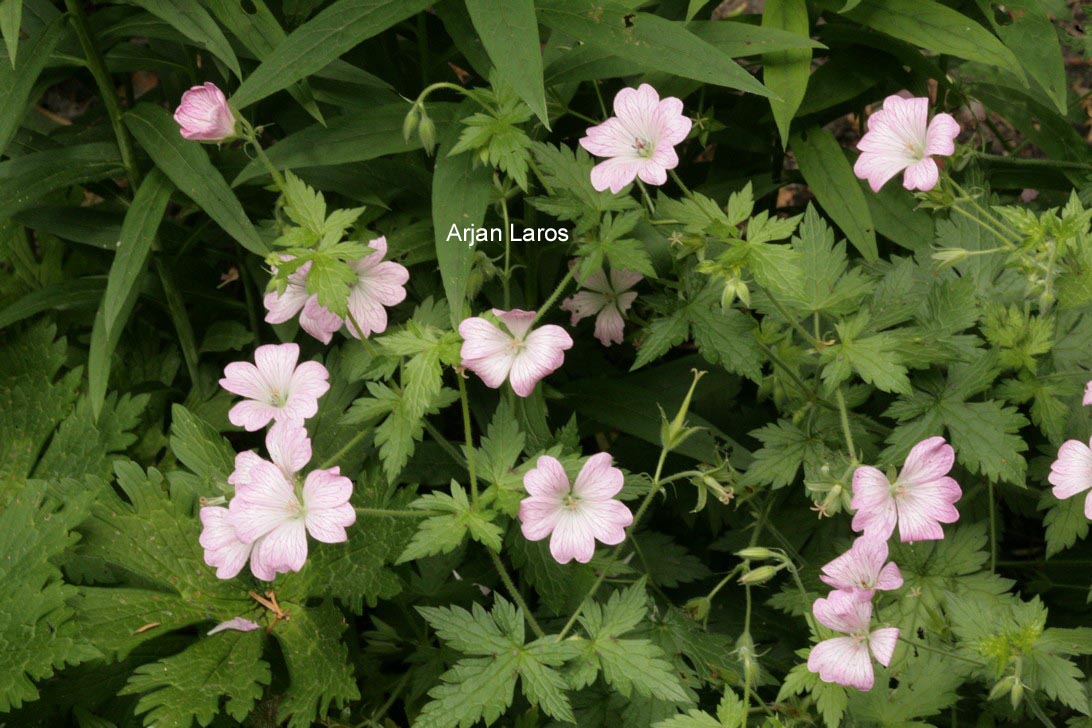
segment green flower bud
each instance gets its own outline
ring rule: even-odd
[[[418,127],[418,135],[426,152],[431,155],[436,145],[436,128],[434,123],[426,113],[423,112]]]
[[[420,109],[415,103],[405,117],[402,128],[404,140],[408,143],[412,135],[417,128],[420,121]]]
[[[750,571],[739,579],[739,583],[745,585],[754,585],[761,584],[773,578],[780,568],[772,566],[766,565]]]
[[[735,555],[740,558],[750,560],[765,560],[779,557],[778,554],[765,547],[759,547],[748,547],[736,552]]]

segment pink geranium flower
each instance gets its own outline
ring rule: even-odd
[[[667,181],[667,170],[675,168],[679,162],[674,146],[682,142],[691,131],[692,121],[683,114],[683,103],[679,98],[669,97],[661,100],[657,91],[649,84],[641,84],[638,89],[624,88],[615,96],[613,107],[615,115],[601,124],[589,128],[580,143],[589,153],[609,159],[596,165],[591,172],[592,186],[599,191],[609,189],[616,194],[637,177],[649,184],[662,185]]]
[[[184,93],[174,114],[174,118],[181,128],[180,132],[184,139],[202,141],[221,141],[235,135],[236,120],[224,94],[215,84],[207,82],[200,86],[194,86]]]
[[[306,432],[297,422],[280,422],[270,428],[266,442],[274,462],[263,460],[250,463],[244,477],[237,479],[235,496],[228,506],[228,520],[241,543],[254,545],[250,565],[255,575],[299,570],[306,561],[308,551],[307,534],[323,543],[338,543],[347,540],[345,528],[355,522],[356,513],[349,501],[353,482],[340,475],[339,468],[313,470],[308,474],[298,492],[298,470],[311,459],[311,444]]]
[[[387,329],[387,313],[385,308],[400,304],[406,297],[405,285],[409,277],[409,272],[404,266],[396,262],[383,260],[387,252],[387,242],[384,236],[370,241],[369,245],[375,252],[350,264],[359,278],[351,287],[347,305],[350,314],[346,323],[349,333],[356,338],[367,337],[373,333],[381,333]],[[355,329],[358,324],[362,331]]]
[[[958,123],[950,114],[938,113],[929,121],[929,99],[924,97],[908,98],[892,95],[885,99],[882,109],[873,113],[868,120],[868,131],[858,142],[858,149],[861,153],[853,168],[857,177],[868,181],[872,190],[877,193],[888,180],[905,170],[903,184],[906,189],[928,191],[938,183],[939,169],[932,155],[951,155],[955,152],[954,140],[961,130]]]
[[[300,422],[317,414],[317,400],[329,390],[328,372],[322,364],[310,361],[297,365],[300,347],[294,343],[277,345],[264,345],[255,349],[255,365],[248,362],[234,362],[227,365],[220,385],[228,391],[247,398],[232,407],[228,418],[234,425],[243,427],[249,431],[259,430],[273,420],[277,421],[292,420]]]
[[[299,314],[299,326],[309,334],[325,344],[329,344],[333,336],[341,327],[343,323],[341,318],[318,303],[317,295],[306,293],[306,276],[312,266],[312,262],[306,262],[288,276],[287,285],[283,293],[271,291],[264,296],[263,303],[267,311],[265,322],[277,324],[287,321]],[[280,256],[285,261],[291,260],[292,256]]]
[[[624,315],[637,297],[637,293],[628,290],[644,279],[642,275],[630,271],[611,269],[609,281],[604,271],[597,271],[588,277],[583,284],[586,289],[563,301],[560,308],[571,313],[571,325],[575,326],[581,319],[596,315],[594,335],[605,346],[623,342]]]
[[[903,578],[897,564],[888,561],[888,542],[866,537],[858,537],[850,549],[822,567],[820,578],[823,582],[837,589],[845,591],[864,601],[871,600],[875,590],[887,591],[900,588],[903,584]]]
[[[238,574],[251,556],[255,544],[245,543],[239,539],[234,528],[228,520],[228,508],[216,506],[207,506],[200,509],[200,516],[203,526],[199,541],[204,550],[204,563],[217,568],[216,574],[219,579],[231,579]],[[275,574],[266,571],[256,572],[252,562],[252,570],[256,577],[270,582]]]
[[[221,623],[207,632],[207,635],[212,635],[224,631],[230,630],[244,632],[249,632],[259,629],[260,625],[248,619],[241,617],[236,617],[232,619]]]
[[[890,663],[900,632],[898,628],[882,628],[870,631],[872,612],[872,602],[859,600],[855,595],[842,591],[834,591],[826,598],[817,599],[813,605],[813,614],[818,621],[828,628],[846,635],[821,641],[811,649],[807,665],[810,672],[817,673],[823,681],[867,691],[874,685],[873,657],[885,667]]]
[[[1076,440],[1068,440],[1060,447],[1057,459],[1051,466],[1051,472],[1047,480],[1053,485],[1052,494],[1059,499],[1067,499],[1092,488],[1092,441],[1088,445]],[[1085,499],[1084,513],[1087,519],[1092,519],[1092,491]]]
[[[858,467],[854,474],[851,507],[857,511],[852,522],[853,529],[875,539],[887,541],[898,524],[901,542],[943,539],[942,523],[953,523],[959,519],[959,513],[953,504],[961,498],[962,492],[956,481],[947,475],[955,461],[954,449],[941,437],[933,437],[920,442],[911,449],[902,469],[893,483],[877,468],[869,466]]]
[[[572,339],[564,329],[556,325],[545,325],[531,332],[531,327],[536,315],[533,311],[515,309],[510,311],[492,309],[493,314],[501,320],[506,330],[481,317],[467,318],[459,324],[459,332],[464,340],[461,349],[462,365],[477,374],[488,387],[496,389],[507,379],[515,393],[522,397],[529,396],[537,382],[560,367],[564,360],[564,352],[573,346]]]
[[[1092,381],[1089,381],[1086,385],[1083,400],[1083,405],[1092,405]]]
[[[622,503],[614,499],[623,486],[623,473],[611,465],[612,459],[608,453],[598,453],[586,461],[572,486],[559,460],[549,456],[539,456],[535,467],[525,473],[524,484],[530,497],[521,501],[519,511],[523,535],[531,541],[538,541],[550,536],[550,551],[555,560],[564,565],[575,558],[579,563],[588,563],[593,556],[596,539],[607,545],[619,544],[625,537],[625,529],[633,522],[632,512]]]

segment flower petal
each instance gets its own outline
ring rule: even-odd
[[[561,499],[570,492],[570,482],[560,461],[551,456],[543,455],[538,458],[534,467],[525,473],[523,479],[524,486],[529,495],[536,497],[554,499],[560,503]]]
[[[591,525],[579,511],[563,511],[560,515],[552,533],[550,544],[551,554],[558,563],[564,564],[574,559],[580,563],[588,563],[594,554],[595,546],[595,538]]]
[[[872,631],[869,638],[869,643],[872,653],[876,658],[879,663],[885,667],[889,665],[901,630],[893,628],[882,628]]]
[[[618,308],[613,304],[603,308],[596,317],[594,335],[604,347],[609,347],[614,343],[621,344],[624,340],[624,328],[625,322]]]
[[[853,494],[851,506],[856,512],[852,521],[853,531],[864,531],[866,535],[886,541],[894,530],[897,520],[897,512],[894,500],[890,493],[891,483],[882,472],[872,466],[860,466],[853,474]]]
[[[540,541],[551,534],[561,516],[563,508],[561,502],[558,498],[543,496],[534,496],[523,499],[520,503],[518,514],[521,524],[521,530],[525,538],[531,541]]]
[[[935,161],[928,157],[907,167],[904,174],[903,183],[904,188],[911,190],[929,191],[935,187],[939,180],[939,170]]]
[[[807,665],[810,672],[819,674],[821,680],[865,691],[872,689],[874,681],[874,673],[867,644],[850,637],[837,637],[820,642],[813,647],[809,655]]]
[[[305,522],[298,518],[284,522],[267,535],[256,547],[261,564],[276,573],[284,573],[290,571],[299,571],[305,563],[308,553]]]
[[[946,113],[937,113],[929,123],[927,131],[927,139],[924,151],[926,155],[932,155],[951,156],[955,151],[954,141],[960,132],[960,127],[957,121],[950,115]]]
[[[311,443],[306,430],[299,424],[295,422],[277,422],[268,431],[266,437],[266,447],[273,463],[280,467],[286,475],[291,476],[300,471],[310,462],[312,455]]]
[[[1092,448],[1077,440],[1068,440],[1060,447],[1057,458],[1051,466],[1051,472],[1048,477],[1048,481],[1053,486],[1052,493],[1057,499],[1065,499],[1092,488]]]
[[[611,454],[603,452],[593,455],[585,462],[577,476],[573,488],[573,494],[581,500],[597,500],[602,501],[610,499],[619,493],[624,484],[624,476],[620,469],[613,467]]]
[[[533,331],[524,339],[522,348],[516,352],[513,358],[509,377],[513,392],[522,397],[530,396],[537,382],[560,367],[564,361],[564,352],[573,346],[573,342],[568,333],[558,325],[544,325]]]

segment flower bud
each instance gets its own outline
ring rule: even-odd
[[[1014,675],[1009,675],[996,683],[991,690],[988,697],[989,700],[995,700],[1011,692],[1017,681]]]
[[[780,569],[774,566],[764,565],[745,574],[739,579],[739,583],[745,585],[754,585],[761,584],[773,578]]]
[[[420,110],[417,104],[413,104],[405,117],[402,128],[404,140],[409,143],[411,137],[418,126],[420,119]]]
[[[222,142],[236,135],[236,118],[223,92],[213,83],[207,82],[201,86],[194,86],[184,93],[174,114],[174,120],[179,124],[181,135],[188,140],[215,142]]]
[[[736,552],[735,555],[740,558],[750,560],[763,560],[777,558],[778,554],[765,547],[759,547],[748,547]]]
[[[932,254],[932,259],[938,263],[938,268],[942,269],[956,265],[969,257],[969,251],[961,248],[942,248]]]
[[[418,127],[418,135],[426,152],[431,155],[436,145],[436,129],[435,124],[427,114],[422,111],[422,115]]]
[[[690,599],[683,607],[685,613],[693,619],[697,621],[702,621],[706,619],[711,609],[711,602],[706,596]]]

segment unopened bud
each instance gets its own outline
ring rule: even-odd
[[[435,124],[426,113],[422,113],[418,128],[418,135],[426,152],[431,155],[436,145],[436,129]]]
[[[711,601],[705,596],[691,599],[684,606],[684,612],[696,621],[702,621],[706,619],[711,609]]]
[[[1024,686],[1022,682],[1016,679],[1010,693],[1010,698],[1013,709],[1016,709],[1020,704],[1022,700],[1024,690]]]
[[[776,553],[767,548],[754,546],[755,547],[748,547],[736,552],[735,555],[740,558],[750,560],[765,560],[778,557]]]
[[[420,120],[420,110],[417,104],[413,104],[404,119],[402,128],[404,140],[408,142],[416,129]]]
[[[1009,675],[996,683],[991,690],[988,697],[989,700],[994,700],[1000,698],[1005,695],[1010,693],[1017,681],[1014,675]]]
[[[770,580],[776,575],[779,569],[768,565],[764,565],[745,574],[739,579],[739,583],[745,585],[758,585]]]
[[[940,269],[953,266],[969,257],[969,252],[961,248],[944,248],[936,251],[931,255],[932,259],[938,263]]]

